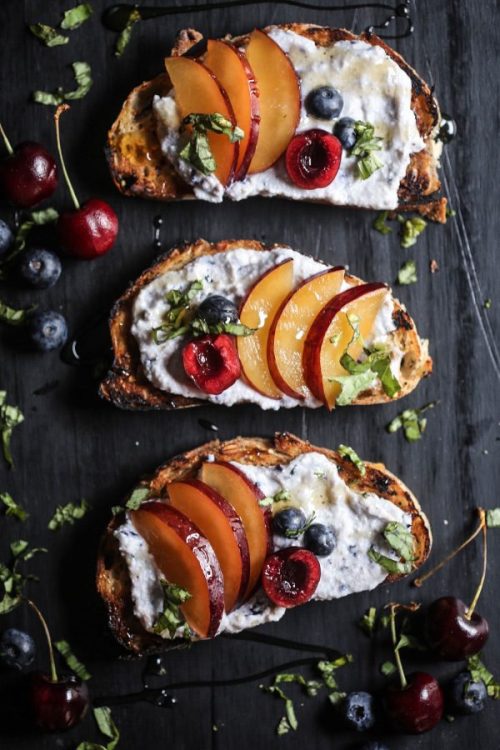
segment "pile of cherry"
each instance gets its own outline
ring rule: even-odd
[[[57,219],[56,229],[60,251],[65,255],[81,259],[90,260],[107,253],[114,244],[118,233],[118,218],[112,207],[101,199],[92,198],[80,204],[69,178],[61,149],[59,125],[60,115],[70,107],[62,104],[55,112],[56,138],[60,164],[74,207],[61,212]],[[34,142],[23,142],[13,147],[0,124],[0,132],[8,155],[0,163],[0,197],[16,209],[16,225],[19,221],[19,211],[29,211],[54,195],[58,185],[58,167],[54,158],[41,144]],[[0,220],[0,265],[30,287],[36,289],[48,289],[56,284],[61,274],[62,266],[59,255],[52,250],[41,247],[30,247],[19,252],[13,230],[5,221]],[[65,343],[68,331],[65,318],[61,313],[51,310],[34,312],[27,320],[27,333],[29,341],[37,350],[44,351],[59,348]],[[25,218],[31,220],[29,212]]]

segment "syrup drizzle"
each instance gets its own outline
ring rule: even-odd
[[[102,18],[103,24],[112,31],[121,32],[126,27],[133,10],[139,10],[141,20],[145,20],[178,14],[193,13],[247,6],[268,4],[268,0],[215,0],[217,1],[197,4],[186,4],[182,6],[171,6],[167,5],[160,7],[140,6],[129,4],[115,4],[104,11]],[[356,10],[367,10],[371,9],[391,12],[382,23],[369,25],[366,29],[366,33],[372,33],[377,29],[386,30],[399,19],[404,19],[406,25],[400,33],[379,35],[384,39],[397,39],[407,37],[413,33],[414,27],[410,12],[410,0],[406,0],[395,5],[386,3],[364,3],[325,5],[307,2],[303,0],[276,0],[275,4],[281,4],[302,9],[326,11],[330,12]]]

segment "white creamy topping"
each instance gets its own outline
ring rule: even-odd
[[[227,406],[244,402],[254,403],[265,409],[293,408],[299,405],[314,408],[321,406],[320,402],[312,396],[300,402],[285,395],[280,399],[272,399],[260,394],[241,378],[219,395],[204,394],[189,380],[183,368],[181,352],[186,340],[181,337],[171,339],[159,344],[154,341],[152,330],[162,324],[169,306],[165,295],[173,289],[185,290],[191,282],[201,280],[204,286],[193,298],[193,305],[197,305],[207,296],[218,293],[232,300],[238,307],[249,290],[262,274],[286,259],[292,258],[294,262],[294,280],[295,286],[307,278],[326,269],[325,265],[288,248],[277,248],[267,251],[257,251],[238,248],[226,252],[199,257],[178,270],[173,270],[157,277],[140,291],[134,303],[132,333],[137,342],[145,375],[152,384],[163,391],[192,398],[199,398]],[[391,368],[396,376],[403,353],[395,348],[390,335],[394,330],[392,315],[394,303],[389,291],[375,322],[375,334],[377,342],[391,344]],[[344,283],[342,290],[349,286]]]
[[[271,467],[252,466],[234,462],[268,497],[282,490],[289,492],[289,499],[273,505],[272,512],[277,513],[285,507],[292,506],[301,508],[307,519],[315,513],[315,522],[331,526],[335,535],[335,547],[330,555],[318,558],[321,568],[321,578],[313,600],[329,600],[342,597],[352,593],[372,590],[386,579],[387,572],[367,556],[372,546],[384,555],[395,559],[394,551],[385,543],[382,533],[387,523],[394,521],[411,528],[411,517],[392,503],[372,493],[362,495],[347,486],[340,476],[336,464],[320,453],[310,452],[299,456],[286,465]],[[134,611],[146,628],[150,630],[161,609],[162,598],[158,570],[142,539],[128,520],[115,533],[131,574]],[[223,617],[218,633],[225,631],[233,633],[268,622],[281,619],[286,610],[271,603],[260,588],[249,601]],[[276,535],[272,539],[275,549],[291,546],[301,546],[303,538],[291,539]],[[170,637],[166,631],[162,637]]]
[[[285,169],[283,157],[270,169],[233,183],[226,190],[213,175],[206,177],[178,157],[179,119],[176,111],[174,90],[164,98],[156,97],[154,102],[159,138],[163,152],[181,175],[192,187],[197,198],[217,202],[222,201],[224,195],[236,201],[255,195],[275,196],[378,209],[395,209],[398,204],[398,189],[407,169],[411,154],[426,147],[418,131],[414,112],[411,108],[411,79],[381,48],[362,41],[339,41],[329,47],[318,46],[311,40],[293,32],[273,27],[268,32],[271,37],[289,56],[299,79],[301,94],[301,115],[297,133],[317,127],[331,132],[333,122],[315,118],[306,111],[304,103],[309,92],[319,86],[330,85],[336,88],[343,97],[344,105],[340,116],[368,122],[375,127],[375,135],[382,138],[382,149],[375,154],[384,164],[365,181],[358,176],[355,157],[350,157],[344,150],[339,171],[332,183],[326,187],[308,190],[297,187],[290,181]]]

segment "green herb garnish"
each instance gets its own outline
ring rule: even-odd
[[[393,398],[401,388],[400,384],[392,372],[390,366],[391,362],[390,355],[385,349],[380,348],[364,349],[365,359],[360,362],[353,359],[346,350],[340,360],[341,365],[350,374],[346,376],[338,376],[332,379],[341,385],[341,391],[337,398],[336,403],[341,406],[349,405],[362,392],[372,386],[374,380],[379,379],[385,394]]]
[[[479,655],[475,655],[467,658],[467,667],[471,675],[472,682],[478,682],[482,681],[485,685],[489,696],[494,699],[500,700],[500,682],[496,680],[493,675],[480,660]]]
[[[24,421],[24,416],[19,408],[6,403],[7,395],[6,391],[0,391],[0,428],[3,454],[6,462],[13,469],[14,463],[11,451],[11,440],[13,429]]]
[[[155,343],[160,344],[170,339],[183,334],[187,332],[189,327],[186,324],[186,315],[197,292],[203,288],[203,284],[199,279],[190,283],[188,287],[183,291],[176,289],[169,291],[166,296],[166,300],[170,306],[165,316],[165,322],[152,331],[153,339]]]
[[[92,86],[93,82],[91,72],[91,66],[86,62],[79,61],[72,63],[72,66],[77,87],[70,91],[65,92],[61,86],[55,92],[37,91],[33,92],[33,100],[38,104],[57,106],[67,101],[81,99],[88,93]]]
[[[160,582],[163,590],[164,600],[164,606],[163,610],[158,617],[154,625],[153,629],[155,633],[160,634],[167,629],[171,637],[174,637],[177,631],[185,622],[180,612],[180,606],[191,598],[191,594],[185,589],[181,587],[162,580]],[[184,637],[189,637],[189,631],[186,625]]]
[[[426,428],[427,419],[420,416],[424,412],[436,406],[437,402],[431,402],[421,408],[405,410],[391,421],[386,428],[389,433],[394,433],[402,427],[405,437],[408,442],[415,442],[421,438]]]
[[[385,676],[390,676],[394,674],[397,670],[396,666],[393,662],[387,661],[383,663],[382,663],[380,667],[380,672]]]
[[[28,580],[39,580],[31,574],[26,575],[19,570],[19,565],[23,562],[27,562],[35,555],[39,553],[46,553],[48,549],[42,548],[30,548],[28,542],[24,540],[17,540],[10,544],[13,561],[10,566],[0,562],[0,580],[3,590],[3,595],[0,600],[0,615],[9,613],[19,605],[22,599],[23,590]]]
[[[407,574],[412,571],[415,558],[414,551],[415,540],[411,532],[402,524],[395,522],[389,522],[382,533],[388,545],[399,555],[400,560],[396,560],[383,555],[372,547],[368,553],[368,557],[385,569],[388,573],[395,574]]]
[[[370,607],[360,620],[359,625],[364,632],[369,636],[373,635],[377,622],[377,611],[375,607]]]
[[[61,34],[54,28],[48,25],[40,23],[37,23],[29,25],[30,32],[35,36],[47,47],[52,47],[64,45],[69,42],[69,37]]]
[[[373,548],[371,548],[368,553],[369,558],[371,559],[382,567],[390,574],[395,574],[408,575],[412,570],[414,566],[410,563],[405,563],[388,557],[378,552]]]
[[[243,130],[237,126],[233,126],[232,122],[219,113],[207,114],[192,113],[185,118],[182,123],[183,127],[192,126],[192,131],[187,141],[180,151],[179,156],[190,163],[203,174],[209,175],[216,171],[217,166],[211,150],[207,134],[207,131],[227,135],[231,143],[241,140],[244,136]]]
[[[500,528],[500,508],[495,508],[486,510],[486,526],[489,528]]]
[[[6,507],[5,516],[12,516],[23,522],[27,519],[29,514],[17,503],[14,500],[10,494],[6,492],[0,494],[0,502]]]
[[[115,56],[120,57],[122,56],[131,39],[133,29],[137,22],[141,20],[140,9],[134,8],[131,12],[125,27],[118,36],[115,47]]]
[[[120,737],[120,733],[112,718],[110,708],[106,706],[93,708],[93,715],[100,731],[110,741],[105,745],[84,741],[79,744],[76,750],[115,750],[118,744]]]
[[[361,121],[357,121],[354,125],[354,129],[357,137],[355,145],[351,149],[349,154],[358,158],[357,164],[358,174],[363,180],[369,178],[372,174],[383,166],[383,162],[373,153],[382,149],[381,142],[382,144],[383,138],[374,135],[374,126],[369,123]]]
[[[340,456],[349,460],[355,465],[359,472],[361,476],[365,476],[366,472],[366,467],[364,463],[354,449],[349,446],[342,444],[336,449]]]
[[[488,299],[485,299],[483,306],[486,310],[490,309],[492,305],[492,301],[490,298],[486,298]]]
[[[68,642],[64,640],[55,641],[54,645],[64,659],[68,667],[82,680],[90,680],[91,675],[86,668],[73,653]]]
[[[418,278],[417,276],[416,263],[414,259],[409,259],[402,265],[398,273],[397,279],[397,283],[401,285],[409,285],[417,282]]]
[[[227,333],[236,336],[245,336],[252,335],[257,329],[251,328],[240,323],[228,322],[219,322],[215,324],[208,324],[203,318],[195,318],[190,322],[189,327],[191,333],[196,336],[207,334],[212,334]]]
[[[401,224],[400,237],[400,241],[401,247],[406,249],[415,245],[420,234],[425,230],[427,223],[423,218],[417,216],[406,219],[402,216],[398,214],[398,220]]]
[[[48,528],[53,531],[57,530],[66,524],[74,525],[75,521],[79,520],[84,517],[91,506],[83,499],[79,505],[72,503],[71,502],[63,506],[58,506],[48,524]]]
[[[377,216],[373,222],[372,227],[377,231],[383,235],[387,235],[393,231],[391,227],[387,223],[388,211],[381,211]]]
[[[17,309],[10,306],[0,300],[0,319],[1,321],[13,326],[18,326],[23,325],[30,314],[36,307],[36,305],[23,309]]]
[[[60,27],[65,30],[75,30],[90,18],[93,12],[92,6],[88,3],[82,3],[64,12]]]

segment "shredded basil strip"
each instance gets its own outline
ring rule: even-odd
[[[34,305],[24,309],[17,309],[10,306],[0,300],[0,319],[1,321],[13,326],[19,326],[24,324],[26,320],[36,307],[36,305]]]
[[[160,635],[164,630],[168,631],[171,637],[175,636],[178,629],[184,624],[184,637],[189,637],[189,631],[184,618],[180,612],[180,606],[192,597],[186,589],[163,580],[160,581],[163,591],[164,599],[163,610],[159,615],[153,627],[153,631]]]
[[[48,528],[53,531],[57,530],[66,524],[74,525],[75,521],[79,520],[84,517],[91,506],[83,499],[79,505],[70,502],[64,506],[58,505],[48,524]]]
[[[68,667],[82,680],[90,680],[91,675],[83,664],[78,659],[73,652],[68,642],[64,640],[54,642],[55,647],[64,659]]]
[[[69,37],[61,34],[54,28],[48,25],[40,23],[29,24],[29,28],[32,34],[38,38],[45,46],[52,47],[64,45],[69,42]]]
[[[402,265],[398,273],[397,279],[397,283],[401,285],[409,285],[418,282],[416,263],[414,259],[409,259]]]
[[[75,79],[77,85],[75,89],[65,92],[62,87],[58,87],[55,92],[37,91],[33,92],[33,100],[39,104],[57,106],[63,102],[81,99],[89,92],[93,84],[91,71],[91,67],[87,62],[77,61],[72,64],[73,71]]]
[[[340,444],[337,451],[342,457],[348,459],[355,465],[359,472],[361,476],[365,476],[366,472],[366,467],[364,463],[354,449],[349,446],[342,444]]]
[[[93,9],[90,3],[82,3],[64,12],[60,27],[65,30],[75,30],[90,18],[93,12]]]
[[[372,227],[377,231],[383,235],[387,235],[393,231],[391,227],[387,223],[388,211],[381,211],[377,216],[373,222]]]
[[[425,230],[427,223],[423,218],[417,216],[406,219],[402,216],[398,215],[398,220],[401,224],[400,237],[400,243],[401,247],[407,249],[415,245],[420,234]]]
[[[385,569],[389,574],[400,574],[404,575],[408,574],[412,571],[413,567],[411,563],[398,561],[388,557],[378,552],[373,548],[371,548],[368,553],[368,557]]]
[[[116,42],[115,49],[115,56],[120,57],[122,56],[131,39],[133,29],[138,21],[142,20],[139,9],[135,8],[130,12],[129,18],[125,27],[119,35]]]
[[[192,130],[183,146],[179,152],[179,157],[188,162],[205,175],[209,175],[216,171],[217,165],[211,149],[207,134],[208,131],[227,135],[231,143],[241,140],[244,136],[244,132],[238,126],[233,126],[232,122],[218,112],[212,114],[192,113],[183,119],[183,126],[191,126]]]
[[[438,402],[431,402],[421,408],[405,410],[398,415],[388,424],[386,429],[390,433],[394,433],[402,427],[407,442],[415,442],[421,438],[426,428],[427,418],[420,416],[427,410],[435,407]]]
[[[23,522],[27,519],[29,515],[12,497],[8,492],[3,492],[5,493],[0,493],[0,502],[6,507],[5,516],[12,516]]]
[[[6,391],[0,391],[0,428],[3,454],[6,462],[13,469],[14,463],[11,450],[11,440],[13,429],[24,421],[24,416],[19,408],[6,403],[7,395]]]
[[[356,141],[349,154],[358,158],[357,165],[358,175],[364,180],[369,178],[374,172],[383,167],[383,163],[373,152],[382,149],[381,142],[382,144],[383,138],[374,135],[374,126],[367,122],[357,121],[354,125],[356,137]]]
[[[494,508],[492,509],[486,510],[486,524],[488,528],[500,528],[500,508]]]
[[[86,741],[82,742],[77,746],[76,750],[115,750],[118,744],[120,737],[120,733],[115,723],[112,718],[110,708],[106,706],[93,708],[93,715],[100,731],[109,741],[105,746],[101,744]]]

